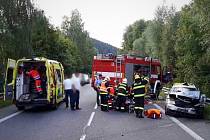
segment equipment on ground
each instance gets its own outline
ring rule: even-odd
[[[162,112],[158,109],[149,109],[144,111],[144,115],[148,117],[149,118],[154,119],[158,119],[162,118]]]

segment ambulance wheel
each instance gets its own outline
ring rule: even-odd
[[[58,104],[57,103],[55,95],[52,102],[52,109],[55,110],[58,108]]]
[[[24,110],[25,108],[25,106],[16,106],[18,110]]]

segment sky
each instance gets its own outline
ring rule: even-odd
[[[84,23],[84,27],[89,33],[90,37],[94,38],[99,40],[110,44],[116,47],[121,47],[123,39],[123,34],[127,26],[128,26],[137,20],[141,19],[148,20],[154,19],[155,11],[157,7],[163,4],[163,0],[34,0],[36,7],[40,8],[40,9],[44,10],[45,14],[49,19],[51,24],[55,26],[60,27],[62,23],[64,16],[70,16],[73,9],[78,9],[81,14],[82,19]],[[164,0],[166,5],[170,6],[174,5],[178,11],[186,4],[189,4],[191,0]]]

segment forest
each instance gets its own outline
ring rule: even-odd
[[[174,6],[169,7],[164,4],[160,6],[156,9],[155,16],[153,20],[148,20],[140,19],[127,27],[125,32],[123,36],[123,40],[121,53],[132,54],[135,52],[142,57],[149,56],[153,58],[157,58],[161,60],[162,66],[167,68],[171,70],[174,76],[174,82],[186,82],[193,83],[204,93],[210,96],[210,29],[210,0],[192,0],[190,4],[185,6],[178,12]]]
[[[88,32],[84,28],[84,22],[82,21],[80,13],[77,9],[73,10],[69,16],[64,16],[61,24],[61,28],[55,27],[51,24],[50,24],[49,20],[45,15],[44,11],[35,7],[31,0],[1,0],[0,3],[0,68],[0,79],[3,79],[8,58],[14,59],[16,60],[21,58],[44,57],[55,60],[59,61],[63,64],[65,69],[65,73],[72,73],[78,71],[78,72],[91,73],[91,66],[93,55],[95,55],[96,51],[93,44]]]
[[[163,67],[169,68],[173,73],[175,82],[188,82],[193,83],[200,88],[203,93],[210,95],[210,17],[210,0],[193,0],[190,4],[186,5],[178,12],[174,6],[159,5],[156,10],[154,18],[155,19],[149,20],[140,19],[130,25],[128,25],[123,35],[122,46],[120,50],[106,43],[104,43],[90,37],[88,32],[84,28],[84,21],[82,20],[80,12],[76,9],[72,11],[70,15],[64,16],[60,27],[56,27],[50,23],[43,10],[37,8],[31,0],[0,0],[0,78],[2,82],[6,67],[7,59],[11,58],[16,60],[22,58],[43,57],[60,61],[64,65],[65,73],[81,72],[84,73],[91,73],[91,65],[93,56],[97,53],[104,53],[111,52],[115,54],[119,53],[124,54],[132,54],[134,52],[143,57],[148,56],[160,59]]]

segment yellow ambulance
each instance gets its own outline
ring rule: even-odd
[[[62,64],[59,62],[54,60],[50,60],[45,58],[35,58],[31,59],[20,59],[17,61],[10,59],[8,59],[7,69],[5,81],[4,91],[4,98],[11,98],[16,106],[19,110],[23,110],[28,106],[32,107],[35,106],[50,106],[55,109],[56,109],[58,105],[64,98],[64,88],[63,84],[64,76],[64,70]],[[38,72],[40,76],[41,85],[42,92],[38,93],[34,92],[33,84],[31,84],[35,82],[33,80],[28,74],[28,72],[33,68],[31,67],[36,67]]]

